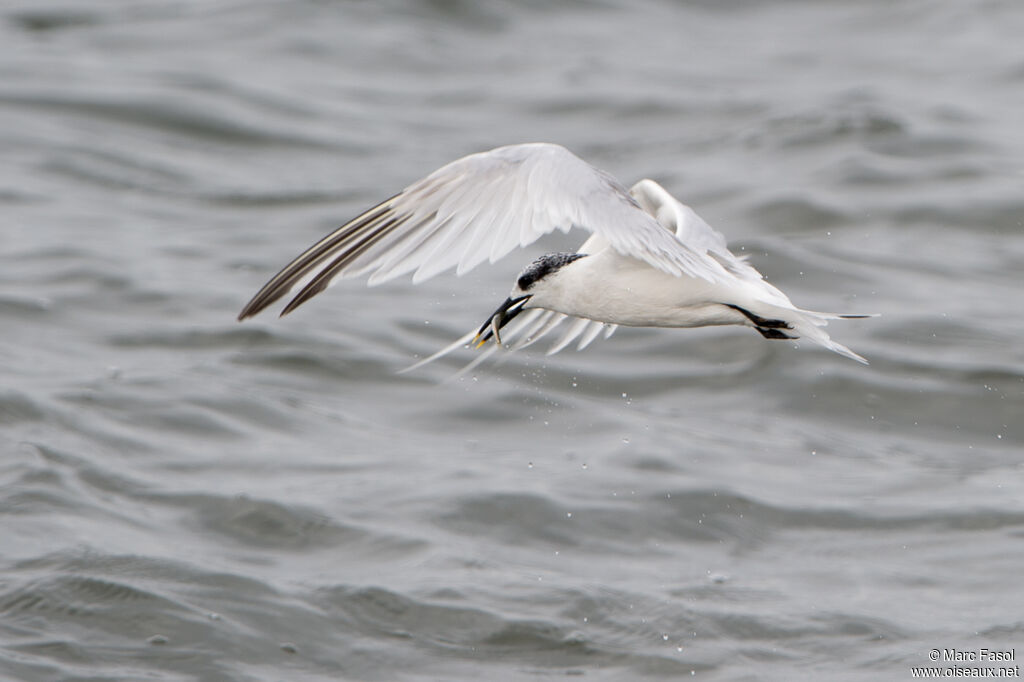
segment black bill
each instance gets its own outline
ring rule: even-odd
[[[523,311],[524,307],[531,296],[527,295],[516,298],[507,298],[482,325],[478,331],[476,339],[478,347],[488,341],[493,336],[497,344],[501,345],[499,330]]]

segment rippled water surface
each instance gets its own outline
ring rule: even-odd
[[[509,680],[572,676],[594,679],[908,679],[934,648],[1013,650],[1024,658],[1024,447],[1024,163],[1024,7],[1018,1],[774,2],[298,2],[25,1],[4,3],[0,20],[0,678],[16,680]],[[868,368],[819,349],[766,341],[747,329],[624,330],[580,353],[517,352],[460,380],[443,381],[474,356],[468,350],[409,375],[395,372],[480,323],[543,244],[467,276],[369,288],[348,281],[282,321],[270,313],[239,325],[236,312],[278,267],[337,224],[454,157],[502,144],[540,140],[559,142],[628,183],[649,175],[696,209],[802,307],[882,313],[882,318],[833,324],[832,336],[871,359]]]

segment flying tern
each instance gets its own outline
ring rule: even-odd
[[[469,366],[473,367],[503,345],[513,349],[526,347],[568,320],[550,354],[576,341],[581,350],[602,333],[607,337],[619,326],[696,327],[715,325],[739,325],[753,328],[767,339],[808,339],[832,351],[866,364],[866,359],[831,339],[823,328],[829,319],[870,317],[801,310],[745,260],[729,251],[725,238],[653,180],[644,179],[627,189],[610,175],[586,163],[562,146],[546,142],[505,146],[456,159],[356,217],[311,246],[269,280],[241,310],[238,320],[253,316],[298,286],[298,292],[280,313],[287,314],[340,279],[366,275],[370,286],[410,273],[415,284],[454,267],[459,276],[485,261],[495,262],[517,247],[525,247],[546,234],[580,228],[591,234],[576,252],[543,254],[520,272],[507,299],[478,328],[407,369],[412,369],[474,341],[479,346],[493,339],[494,344]]]

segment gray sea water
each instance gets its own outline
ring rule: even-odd
[[[555,678],[756,680],[911,679],[914,666],[953,666],[930,652],[1010,651],[1024,659],[1024,49],[1024,5],[1015,0],[477,2],[10,0],[0,7],[0,672],[2,680],[529,680]],[[465,154],[523,140],[558,142],[627,183],[651,176],[692,206],[801,307],[883,315],[830,326],[833,337],[871,359],[867,367],[810,346],[764,340],[749,329],[623,330],[579,353],[517,352],[458,381],[443,381],[474,356],[469,350],[408,375],[395,372],[482,322],[543,244],[468,275],[371,287],[347,281],[281,321],[272,313],[239,325],[236,313],[265,280],[324,232],[444,163]]]

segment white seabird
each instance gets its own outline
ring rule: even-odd
[[[577,252],[542,255],[519,274],[510,294],[482,326],[408,369],[415,368],[474,340],[482,344],[493,338],[496,344],[470,365],[474,366],[503,344],[513,349],[528,346],[570,317],[574,318],[549,353],[557,352],[576,339],[581,350],[603,331],[607,338],[617,326],[694,327],[714,325],[740,325],[754,328],[767,339],[807,339],[864,364],[867,360],[830,338],[823,328],[830,319],[868,317],[802,310],[744,259],[729,251],[725,238],[653,180],[643,179],[628,190],[608,174],[589,165],[558,144],[536,143],[505,146],[455,160],[353,219],[311,246],[268,281],[240,312],[239,321],[256,314],[296,287],[301,288],[280,314],[285,315],[339,279],[368,274],[370,286],[412,272],[414,284],[454,267],[459,276],[488,259],[491,263],[549,233],[581,228],[591,234]]]

